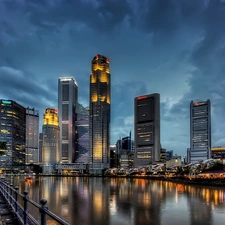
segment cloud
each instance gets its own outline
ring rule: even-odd
[[[42,109],[42,113],[47,107],[55,106],[55,104],[56,96],[52,95],[50,99],[48,99],[49,95],[52,91],[51,89],[48,89],[48,84],[46,84],[39,82],[33,75],[32,77],[22,71],[13,68],[5,67],[0,67],[1,87],[1,98],[3,98],[17,101],[20,104],[25,107],[29,107],[28,106],[32,107],[34,106],[39,109]]]

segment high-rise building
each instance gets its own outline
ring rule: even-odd
[[[39,163],[39,146],[38,148],[39,142],[39,111],[34,109],[35,108],[29,108],[29,106],[26,110],[26,164],[32,164]]]
[[[73,77],[63,77],[58,79],[58,107],[59,113],[60,139],[60,144],[61,162],[66,163],[74,163],[76,160],[78,156],[77,138],[76,117],[76,109],[78,97],[78,85],[76,81]]]
[[[59,140],[59,131],[60,133],[58,114],[58,110],[54,109],[47,108],[44,115],[43,122],[42,132],[43,134],[42,157],[43,169],[43,173],[52,173],[54,169],[55,164],[60,162]]]
[[[18,167],[17,169],[24,169],[23,166],[25,166],[25,154],[26,132],[26,109],[22,106],[16,102],[12,100],[5,100],[1,99],[0,102],[0,141],[7,143],[7,149],[4,155],[0,156],[2,164],[6,166],[12,166],[11,169]]]
[[[173,150],[170,150],[166,151],[166,160],[170,160],[173,156]]]
[[[211,107],[210,100],[206,100],[208,101],[196,102],[191,101],[190,106],[190,163],[197,162],[200,160],[203,160],[211,158]]]
[[[42,153],[43,139],[43,133],[39,133],[39,162],[42,162]]]
[[[89,122],[89,107],[84,107],[80,104],[78,103],[76,110],[77,114],[77,119],[76,123],[78,134],[78,157],[79,159],[82,157],[87,158],[87,164],[89,161]]]
[[[157,93],[153,94],[139,96],[134,99],[134,133],[135,141],[134,139],[135,145],[135,166],[138,167],[148,166],[148,165],[160,160],[160,95]]]
[[[97,174],[101,174],[103,169],[109,168],[110,152],[110,90],[110,78],[109,59],[103,56],[98,54],[93,58],[92,63],[92,71],[90,77],[90,103],[89,140],[90,147],[89,150],[90,162],[89,166],[90,170],[90,173]]]

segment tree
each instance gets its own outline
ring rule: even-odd
[[[7,143],[3,141],[0,141],[0,155],[4,155],[5,153],[6,148],[7,150]]]

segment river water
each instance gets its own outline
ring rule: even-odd
[[[155,180],[120,178],[107,178],[95,177],[91,178],[85,177],[44,177],[34,178],[31,183],[24,182],[24,178],[14,177],[10,179],[14,186],[18,185],[20,194],[25,190],[28,190],[30,199],[39,202],[41,198],[46,198],[48,201],[47,205],[50,210],[68,222],[72,225],[225,225],[225,188],[217,187],[208,187],[184,185],[170,182]],[[53,225],[58,224],[49,219],[47,224]],[[38,212],[33,212],[30,208],[31,213],[38,215]]]

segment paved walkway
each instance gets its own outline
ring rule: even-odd
[[[5,200],[1,193],[0,194],[0,225],[19,225],[19,224],[12,210],[8,204]]]

